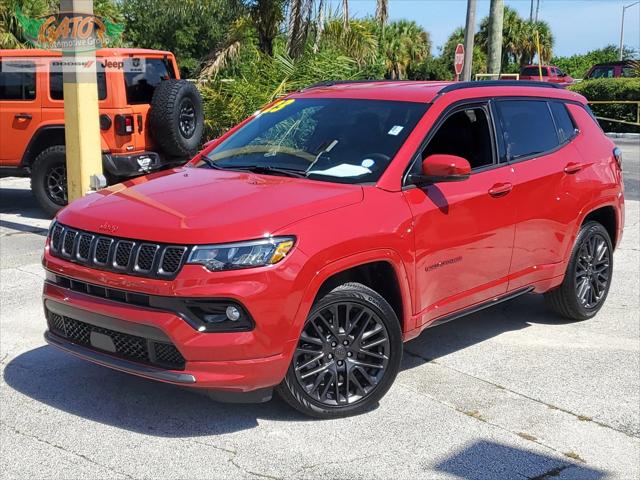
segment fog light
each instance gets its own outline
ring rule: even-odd
[[[239,320],[241,315],[241,314],[238,308],[234,306],[228,306],[226,309],[226,315],[228,319],[234,322]]]

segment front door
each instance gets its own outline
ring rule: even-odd
[[[464,181],[451,183],[439,183],[425,187],[406,189],[403,193],[413,213],[416,258],[417,312],[421,314],[419,326],[502,294],[506,293],[513,245],[515,212],[510,197],[513,179],[511,169],[508,165],[499,164],[490,111],[486,103],[459,106],[436,126],[436,130],[412,168],[419,168],[422,159],[434,154],[450,154],[465,158],[471,163],[472,171],[470,178]]]
[[[40,123],[41,113],[39,95],[42,96],[37,87],[36,65],[33,61],[0,59],[0,166],[17,166],[20,162],[28,144]]]

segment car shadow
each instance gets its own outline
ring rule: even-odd
[[[403,369],[413,368],[426,362],[431,361],[482,342],[506,332],[521,330],[527,328],[532,324],[561,324],[572,323],[571,320],[564,319],[549,310],[546,306],[542,295],[532,294],[527,294],[467,316],[424,330],[419,337],[405,344],[405,351],[410,354],[405,356],[403,363]]]
[[[216,435],[256,428],[259,419],[282,421],[311,421],[288,406],[275,395],[272,401],[260,404],[226,404],[215,402],[205,395],[196,391],[129,375],[87,362],[48,346],[42,346],[19,355],[7,364],[4,370],[4,380],[7,385],[24,395],[49,406],[82,418],[138,433],[161,437],[191,437]]]
[[[605,478],[606,473],[582,465],[530,451],[485,440],[480,440],[455,452],[434,467],[435,469],[461,479],[476,480],[503,478],[526,478],[532,480],[542,480],[554,478],[561,475],[584,480],[599,480]]]
[[[4,369],[4,380],[8,386],[29,397],[52,407],[86,419],[145,434],[162,437],[185,437],[215,435],[257,427],[259,419],[282,421],[313,421],[292,409],[275,395],[272,401],[261,404],[228,404],[218,403],[196,391],[133,376],[92,364],[47,346],[43,346],[24,353],[10,361]],[[558,319],[549,315],[538,296],[528,295],[511,302],[502,304],[462,319],[427,330],[418,338],[407,344],[407,351],[412,355],[405,355],[402,368],[407,369],[419,366],[429,361],[486,340],[507,331],[525,328],[531,323],[557,323]]]
[[[10,214],[25,218],[43,220],[49,220],[50,218],[39,206],[30,189],[24,188],[2,188],[0,191],[0,215]],[[10,225],[9,228],[15,228]]]

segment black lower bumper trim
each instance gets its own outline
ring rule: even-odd
[[[193,375],[165,370],[160,369],[140,364],[101,353],[72,343],[47,331],[44,335],[45,341],[51,345],[86,360],[111,368],[124,372],[160,381],[189,385],[197,383]]]

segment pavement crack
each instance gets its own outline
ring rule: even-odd
[[[556,467],[536,476],[532,477],[526,477],[530,480],[547,480],[556,477],[561,473],[567,469],[575,466],[571,464],[567,464],[562,466]]]
[[[293,473],[292,477],[297,478],[299,474],[300,474],[309,470],[313,470],[319,467],[324,466],[339,464],[341,465],[348,464],[361,460],[367,460],[373,458],[375,458],[379,455],[365,455],[363,456],[359,456],[346,461],[336,461],[322,462],[315,464],[309,465],[305,465]]]
[[[557,410],[570,415],[581,421],[585,421],[590,422],[604,428],[612,430],[633,439],[638,439],[640,436],[633,434],[597,420],[591,418],[554,405],[541,400],[503,386],[496,383],[441,363],[435,360],[409,350],[405,348],[404,353],[413,356],[422,360],[426,363],[431,363],[456,372],[484,383],[542,405],[552,409]]]
[[[229,455],[229,457],[227,461],[237,469],[246,474],[258,478],[263,478],[273,480],[283,480],[284,478],[256,472],[247,469],[238,463],[237,458],[239,454],[237,450],[223,447],[213,444],[206,442],[199,441],[194,439],[189,439],[190,442],[193,443],[206,446],[225,453]]]
[[[88,462],[94,465],[105,469],[113,473],[127,478],[134,479],[135,477],[115,469],[107,465],[102,464],[83,454],[75,452],[55,443],[53,443],[34,434],[26,433],[7,423],[0,420],[0,425],[4,425],[16,434],[26,437],[47,445],[56,449],[72,455]]]

